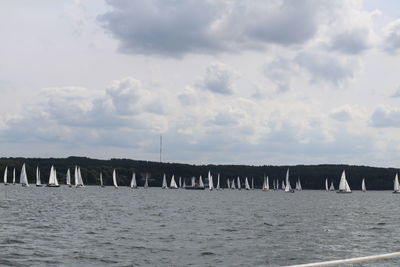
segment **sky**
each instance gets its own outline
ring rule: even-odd
[[[395,167],[400,166],[400,2],[392,0],[341,1],[321,0],[251,0],[148,0],[59,0],[0,1],[0,157],[55,157],[82,156],[105,159],[122,158],[159,161],[159,137],[163,138],[162,161],[201,164],[287,165],[300,164],[347,164]]]

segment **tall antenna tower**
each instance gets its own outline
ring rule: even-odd
[[[160,133],[160,156],[159,154],[160,158],[160,164],[162,161],[162,136]]]

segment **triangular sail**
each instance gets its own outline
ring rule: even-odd
[[[325,182],[325,190],[328,191],[329,190],[328,185],[328,180],[326,177]]]
[[[332,191],[336,190],[335,189],[333,182],[332,180],[331,182],[329,190]]]
[[[183,187],[182,186],[182,180],[180,176],[179,178],[179,188]]]
[[[131,188],[137,188],[136,175],[134,172],[132,175],[132,177],[130,185]]]
[[[266,189],[266,178],[264,174],[263,186],[262,184],[262,190],[265,191]]]
[[[235,181],[233,178],[231,184],[231,189],[236,189],[235,185]]]
[[[50,170],[49,181],[48,180],[48,185],[54,185],[55,183],[55,179],[54,166],[52,165]]]
[[[14,167],[13,172],[13,179],[12,182],[14,186],[16,182],[16,170]]]
[[[398,178],[398,174],[396,173],[394,181],[394,192],[400,192],[400,187]]]
[[[80,167],[77,167],[77,177],[74,179],[78,179],[74,181],[77,182],[76,185],[78,187],[84,187],[83,180],[82,178],[81,171]]]
[[[204,187],[204,183],[203,182],[202,177],[200,174],[199,181],[199,185],[200,187]]]
[[[285,190],[286,187],[285,182],[286,181],[282,181],[282,184],[281,189],[284,190]]]
[[[113,184],[115,188],[118,188],[117,180],[117,176],[115,168],[113,171]]]
[[[4,173],[4,178],[3,176],[4,184],[7,185],[8,184],[7,179],[8,166],[6,166]]]
[[[166,179],[166,175],[164,172],[162,184],[162,189],[164,189],[168,188]]]
[[[170,188],[175,189],[179,188],[178,187],[174,178],[174,176],[173,174],[171,180],[170,184]]]
[[[286,191],[284,192],[288,192],[292,190],[289,179],[289,168],[286,173],[286,185],[284,190]]]
[[[237,180],[237,188],[240,190],[241,189],[241,185],[240,178],[238,175]]]
[[[269,179],[267,175],[266,182],[266,187],[265,188],[267,191],[270,190],[269,183]]]
[[[145,189],[149,188],[148,180],[148,176],[146,173],[144,187]]]
[[[301,182],[299,178],[298,177],[297,188],[295,189],[299,190],[302,190]]]
[[[250,190],[250,187],[248,182],[248,178],[246,176],[245,181],[245,188],[246,190]]]
[[[216,189],[219,190],[220,190],[220,175],[218,172],[217,180],[217,184]]]
[[[194,175],[191,179],[191,186],[194,187],[195,185],[195,179]]]
[[[230,184],[230,180],[228,178],[227,181],[227,188],[230,189],[231,188]]]
[[[351,192],[351,190],[348,183],[346,178],[345,171],[343,170],[339,185],[339,192]]]
[[[79,182],[78,168],[79,167],[75,166],[74,175],[74,180],[75,186],[78,186]]]
[[[39,168],[37,165],[36,174],[36,185],[39,186],[41,185],[40,172]]]
[[[209,188],[211,190],[214,188],[213,183],[213,179],[211,174],[209,170],[208,174]]]
[[[103,187],[104,187],[103,178],[102,173],[101,171],[99,176],[100,182],[100,186]]]
[[[184,177],[183,182],[182,188],[186,188],[186,182]]]
[[[365,192],[366,191],[365,180],[364,178],[362,181],[362,191]]]
[[[66,175],[66,184],[69,186],[71,186],[71,180],[70,169],[68,168]]]
[[[24,186],[29,186],[26,170],[25,163],[24,163],[21,170],[20,177],[20,184]]]
[[[252,178],[251,183],[251,189],[254,190],[254,178]]]

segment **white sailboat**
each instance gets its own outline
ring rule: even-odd
[[[254,178],[252,178],[251,183],[251,189],[254,190]]]
[[[20,177],[20,184],[25,187],[29,187],[29,186],[26,170],[25,163],[24,163],[21,170]]]
[[[8,167],[7,165],[4,172],[3,182],[4,180],[4,185],[8,185],[7,177]]]
[[[284,192],[290,193],[294,193],[294,191],[291,187],[290,181],[289,178],[289,168],[286,173],[286,185],[284,190],[286,191]]]
[[[71,179],[70,170],[68,167],[66,175],[66,183],[69,187],[73,186],[71,184]]]
[[[325,190],[328,191],[329,191],[328,184],[328,180],[326,177],[325,182]]]
[[[266,191],[266,178],[264,174],[264,178],[262,187],[262,191]]]
[[[362,182],[362,186],[360,187],[362,187],[362,191],[365,192],[366,192],[365,179],[363,178]]]
[[[218,173],[217,179],[217,183],[216,190],[220,190],[220,174]]]
[[[41,187],[42,186],[41,182],[40,173],[39,167],[37,165],[36,174],[36,185],[37,187]]]
[[[339,185],[339,191],[338,189],[337,193],[351,193],[351,190],[347,181],[345,173],[345,170],[343,170]]]
[[[81,171],[80,167],[77,167],[77,176],[75,178],[75,186],[78,187],[84,187],[83,181],[81,173]]]
[[[59,185],[57,177],[55,168],[52,165],[51,167],[49,179],[47,186],[50,187],[59,187]]]
[[[118,188],[117,180],[117,176],[115,168],[113,171],[113,184],[115,188]]]
[[[166,175],[164,172],[162,184],[162,189],[167,189],[168,188],[166,179]]]
[[[16,181],[16,170],[14,167],[13,172],[13,177],[12,184],[15,185]]]
[[[245,181],[245,188],[246,190],[250,190],[250,187],[248,182],[248,178],[246,176]]]
[[[400,187],[398,178],[398,174],[396,173],[394,181],[394,189],[393,193],[400,193]]]
[[[170,189],[178,189],[178,187],[174,178],[174,176],[173,174],[171,180],[170,185]]]
[[[194,175],[191,179],[191,187],[195,187],[195,178]]]
[[[146,174],[145,178],[145,182],[143,187],[144,189],[148,189],[149,187],[148,179],[148,175]]]
[[[134,172],[132,175],[131,183],[130,184],[130,188],[137,188],[136,175]]]
[[[227,180],[227,189],[230,189],[231,187],[229,177]]]
[[[241,190],[241,185],[240,178],[238,175],[237,180],[237,186],[238,190]]]
[[[299,177],[298,180],[296,184],[296,190],[301,191],[302,189],[301,183]]]
[[[282,181],[282,184],[281,189],[284,190],[285,190],[286,187],[285,182],[286,181]]]
[[[179,188],[182,188],[182,180],[180,176],[179,179]]]
[[[205,187],[202,179],[202,177],[200,174],[199,181],[199,187],[200,187],[204,188]]]
[[[330,191],[335,191],[335,188],[332,180],[329,188]]]
[[[209,170],[208,174],[209,188],[209,190],[213,190],[214,186],[213,185],[213,179],[211,174]]]
[[[102,188],[105,187],[104,185],[102,173],[101,171],[99,175],[100,185]]]
[[[231,189],[236,189],[235,184],[235,182],[233,178],[231,184]]]

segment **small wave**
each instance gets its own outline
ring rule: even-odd
[[[203,256],[216,255],[212,252],[205,251],[207,252],[203,252],[202,251],[201,256]]]
[[[3,244],[22,244],[27,243],[21,240],[15,239],[5,238],[7,239],[5,239],[0,243]]]

